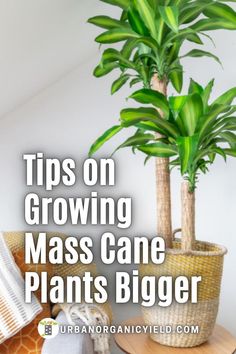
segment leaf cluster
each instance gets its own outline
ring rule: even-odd
[[[90,156],[94,154],[102,145],[123,129],[130,128],[135,128],[135,134],[131,136],[116,149],[131,147],[135,153],[136,150],[143,152],[146,156],[146,160],[153,156],[156,157],[166,157],[170,158],[170,165],[174,167],[179,167],[183,176],[190,181],[191,190],[195,189],[198,173],[201,172],[206,173],[209,167],[214,161],[217,155],[221,155],[225,160],[228,155],[236,157],[236,117],[234,114],[236,107],[232,103],[236,96],[236,87],[232,88],[210,103],[210,97],[214,83],[213,80],[204,88],[194,81],[191,80],[187,95],[166,97],[162,94],[156,91],[149,89],[142,89],[135,92],[129,97],[143,106],[139,107],[122,109],[120,116],[120,124],[111,128],[102,135],[92,146],[90,150]]]
[[[199,45],[203,45],[203,39],[209,36],[204,32],[212,30],[221,29],[236,30],[236,12],[226,3],[235,2],[235,0],[141,0],[100,0],[104,2],[121,8],[121,16],[117,19],[103,15],[90,18],[89,22],[106,30],[96,38],[97,43],[111,45],[121,42],[123,47],[118,49],[113,46],[104,51],[100,62],[93,73],[97,78],[106,75],[115,69],[120,70],[120,76],[112,83],[112,93],[116,92],[129,81],[131,86],[141,82],[147,89],[151,88],[151,82],[153,74],[157,74],[160,80],[170,81],[177,91],[181,93],[183,81],[183,68],[180,60],[185,57],[199,57],[206,56],[211,57],[219,62],[219,60],[214,54],[195,48],[182,56],[180,52],[184,42],[189,41]]]

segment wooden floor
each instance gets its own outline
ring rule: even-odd
[[[222,326],[217,325],[214,332],[212,336],[208,342],[198,347],[192,348],[174,348],[161,345],[151,340],[148,335],[144,334],[115,334],[115,340],[117,344],[124,353],[131,354],[233,354],[236,350],[236,339],[226,330]],[[138,325],[142,324],[142,318],[135,318],[129,320],[124,323],[126,325]]]

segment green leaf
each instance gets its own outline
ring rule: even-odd
[[[127,21],[128,20],[127,9],[124,9],[122,12],[121,16],[120,17],[120,21]]]
[[[107,16],[96,16],[94,17],[89,19],[88,22],[89,23],[93,24],[99,27],[107,29],[113,29],[119,27],[123,28],[122,27],[126,26],[126,23],[109,17]]]
[[[113,94],[115,93],[123,87],[129,79],[130,77],[130,75],[126,74],[125,75],[121,75],[118,79],[114,81],[112,85],[111,92]]]
[[[213,3],[215,4],[210,5],[203,11],[204,15],[212,19],[218,18],[224,20],[224,21],[228,21],[234,25],[235,27],[236,23],[236,15],[235,11],[229,6],[224,4],[217,3]]]
[[[194,135],[199,121],[203,113],[203,103],[200,95],[198,94],[193,94],[188,96],[185,103],[182,108],[180,112],[180,118],[185,129],[187,135],[190,136]]]
[[[223,132],[219,134],[220,137],[224,139],[224,141],[228,143],[232,149],[236,150],[236,135],[233,133],[229,131],[225,131],[227,132]]]
[[[149,34],[149,32],[139,13],[134,7],[130,7],[128,11],[128,18],[130,25],[134,31],[143,36],[148,36]]]
[[[129,58],[135,48],[140,48],[140,44],[143,44],[149,48],[150,48],[155,52],[157,51],[159,47],[157,42],[153,39],[150,37],[140,37],[139,35],[139,38],[131,39],[128,40],[123,47],[121,51],[121,53],[124,57]]]
[[[153,131],[163,135],[165,132],[158,127],[157,126],[156,124],[151,121],[140,121],[142,122],[135,123],[134,126],[139,129],[141,129],[147,131]]]
[[[219,105],[230,105],[236,97],[236,87],[234,87],[223,94],[213,102],[212,106]]]
[[[139,146],[138,149],[139,150],[150,156],[162,157],[166,158],[171,157],[177,155],[177,151],[175,147],[170,145],[159,142],[160,143],[146,144],[148,145]]]
[[[192,35],[197,33],[196,32],[196,31],[191,28],[187,28],[180,30],[177,34],[172,32],[171,32],[165,37],[165,41],[163,45],[163,48],[168,48],[169,46],[177,41],[181,41],[181,42],[190,38],[191,37],[192,39]]]
[[[142,108],[131,108],[125,109],[121,111],[121,120],[122,126],[127,127],[137,125],[135,124],[143,122],[141,123],[151,122],[155,124],[156,125],[156,129],[160,134],[164,134],[164,135],[176,137],[179,133],[176,127],[172,124],[164,119],[161,119],[156,109],[150,108],[146,108],[140,107]]]
[[[181,166],[181,171],[182,175],[186,174],[192,167],[193,162],[196,157],[196,154],[198,150],[199,136],[197,135],[192,135],[194,136],[184,137],[178,137],[177,139],[177,143],[179,151]]]
[[[114,62],[119,60],[121,56],[122,56],[118,50],[112,48],[108,48],[103,52],[101,62],[101,66],[103,66],[107,64],[108,63]]]
[[[229,130],[235,130],[235,127],[234,129],[236,122],[236,117],[231,116],[231,113],[234,113],[236,110],[236,106],[234,106],[234,109],[228,112],[215,121],[212,127],[212,129],[216,130],[220,129],[220,131]],[[215,108],[218,107],[217,105]],[[221,105],[220,107],[222,107]]]
[[[199,17],[201,13],[201,9],[199,9],[199,7],[195,6],[197,7],[193,7],[190,12],[190,9],[187,9],[181,12],[179,20],[180,24],[187,24],[193,21]]]
[[[210,162],[210,163],[214,163],[216,156],[216,154],[212,152],[211,151],[208,155]]]
[[[186,101],[188,97],[187,95],[183,96],[171,96],[169,99],[169,104],[171,109],[175,116],[176,117],[178,113],[179,113],[186,102]]]
[[[181,11],[180,18],[180,24],[186,24],[191,22],[197,19],[197,17],[199,17],[202,12],[212,1],[208,1],[206,0],[203,2],[199,1],[195,1],[191,3],[184,7],[185,8]]]
[[[146,134],[138,133],[129,138],[122,144],[116,149],[116,151],[122,148],[136,146],[142,145],[147,143],[151,140],[154,140],[155,138],[155,136],[151,134]]]
[[[160,116],[157,110],[153,108],[141,107],[139,108],[126,108],[121,111],[121,121],[124,122],[128,122],[131,120],[133,120],[143,118],[147,118],[153,121],[156,121],[157,118],[160,118]]]
[[[159,5],[158,2],[160,1],[154,0],[148,0],[148,2],[151,7],[155,13],[156,13],[158,5]],[[162,1],[164,0],[160,0]]]
[[[180,42],[177,42],[173,43],[168,51],[167,59],[167,63],[171,65],[171,64],[174,65],[177,60],[178,62],[179,51],[180,53],[181,44]]]
[[[172,45],[177,42],[182,44],[180,45],[182,45],[185,40],[192,41],[193,41],[199,44],[203,44],[199,36],[196,35],[196,31],[193,29],[189,27],[181,30],[176,34],[176,33],[171,32],[166,35],[165,40],[163,43],[162,48],[163,50],[166,49]]]
[[[102,44],[108,44],[115,43],[129,39],[134,38],[139,38],[139,35],[131,30],[127,29],[129,28],[125,29],[119,28],[121,29],[115,29],[107,31],[96,37],[95,41]]]
[[[146,166],[148,162],[151,158],[151,156],[147,156],[145,159],[144,164],[144,166]]]
[[[149,47],[150,48],[155,52],[159,49],[159,45],[158,44],[154,39],[147,37],[142,37],[136,40],[136,44],[142,43]]]
[[[103,135],[99,137],[91,147],[89,153],[90,158],[98,149],[99,149],[109,140],[115,135],[120,132],[123,128],[124,127],[118,126],[116,125],[106,131]]]
[[[164,114],[164,115],[168,117],[169,113],[169,109],[168,102],[165,96],[162,94],[156,91],[148,89],[141,89],[132,94],[130,97],[131,98],[140,103],[145,104],[151,104],[156,107],[160,109],[161,109]]]
[[[136,39],[130,39],[126,41],[123,46],[120,52],[122,56],[123,56],[127,59],[129,59],[131,55],[132,54],[134,49],[136,46]]]
[[[220,128],[221,126],[223,130],[224,129],[231,131],[236,131],[236,117],[228,117],[224,119],[221,121]]]
[[[160,13],[162,18],[169,28],[173,30],[176,33],[178,33],[179,28],[179,24],[178,20],[179,16],[179,11],[177,6],[159,6],[158,9]]]
[[[171,167],[172,165],[172,169],[177,166],[180,166],[180,162],[178,157],[177,159],[175,159],[171,161],[170,162]]]
[[[123,9],[127,9],[129,6],[129,0],[99,0],[105,3],[107,3],[111,5],[117,6]]]
[[[119,67],[118,63],[109,63],[107,64],[102,66],[100,65],[96,67],[93,74],[94,74],[94,76],[98,78],[106,75],[112,71],[113,70]]]
[[[124,57],[120,52],[115,49],[111,48],[107,49],[103,53],[100,65],[102,67],[107,64],[110,63],[114,62],[119,61],[119,64],[127,68],[129,68],[135,70],[136,70],[136,68],[132,61],[129,60]]]
[[[225,154],[233,157],[236,157],[236,150],[234,149],[224,149]]]
[[[157,38],[157,32],[156,23],[155,14],[152,7],[150,5],[148,1],[149,0],[133,0],[133,3],[135,7],[139,13],[144,22],[150,31],[152,37],[155,39]]]
[[[204,111],[206,111],[208,107],[208,103],[211,95],[214,84],[214,79],[210,81],[204,90],[201,96],[202,96],[203,103],[204,107]]]
[[[234,24],[226,20],[220,19],[204,19],[200,20],[190,27],[192,29],[198,32],[203,31],[209,31],[213,30],[222,29],[235,30],[236,28],[236,24]]]
[[[225,105],[215,105],[207,114],[203,116],[199,123],[199,127],[200,135],[201,140],[204,139],[215,122],[217,117],[222,113],[225,111],[226,107]]]
[[[141,82],[141,80],[138,76],[137,78],[132,79],[130,83],[130,88],[131,88],[135,85]]]
[[[201,35],[205,37],[210,40],[214,47],[216,47],[215,42],[211,36],[203,32],[201,32]]]
[[[193,34],[189,34],[186,39],[191,42],[201,45],[203,45],[203,43],[201,39],[196,33],[191,33]]]
[[[197,49],[194,49],[190,51],[184,55],[179,58],[192,57],[196,57],[194,58],[203,57],[208,57],[212,58],[217,61],[221,66],[222,64],[218,57],[209,52]]]
[[[157,37],[156,39],[159,45],[161,45],[162,42],[165,35],[168,30],[169,32],[169,30],[166,25],[160,14],[158,14],[156,18],[156,26],[158,29],[157,33]]]
[[[221,148],[216,146],[216,147],[211,148],[211,152],[212,151],[217,154],[223,157],[223,158],[226,162],[226,154],[224,150],[224,149]]]
[[[215,158],[216,154],[221,155],[226,161],[226,156],[225,149],[218,147],[214,144],[209,146],[205,149],[200,149],[197,153],[197,155],[195,161],[196,164],[200,162],[203,158],[207,156],[209,159],[209,163],[213,163]]]
[[[180,65],[179,69],[171,71],[169,75],[169,78],[173,86],[178,93],[180,93],[182,91],[183,83],[183,67],[181,66]]]
[[[201,86],[195,81],[194,81],[191,77],[190,82],[188,93],[191,94],[197,93],[197,94],[201,95],[203,91],[203,87]]]

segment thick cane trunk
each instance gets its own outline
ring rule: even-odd
[[[169,158],[156,158],[156,181],[157,203],[157,235],[164,238],[167,248],[172,248],[172,233],[171,210],[171,194],[170,181]],[[167,84],[166,80],[159,80],[157,75],[154,75],[152,82],[152,89],[160,92],[165,95],[167,95]]]
[[[194,250],[195,242],[195,192],[190,192],[189,189],[189,183],[188,181],[184,181],[183,180],[181,189],[182,209],[182,249],[186,251]]]

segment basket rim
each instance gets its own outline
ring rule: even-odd
[[[214,251],[204,251],[190,250],[188,251],[180,249],[176,249],[166,248],[165,252],[166,254],[175,255],[197,256],[222,256],[226,255],[228,252],[227,248],[224,246],[217,244],[209,242],[197,240],[196,243],[212,247],[216,247],[218,249]],[[173,241],[176,242],[181,243],[181,239],[179,238],[178,238]]]

